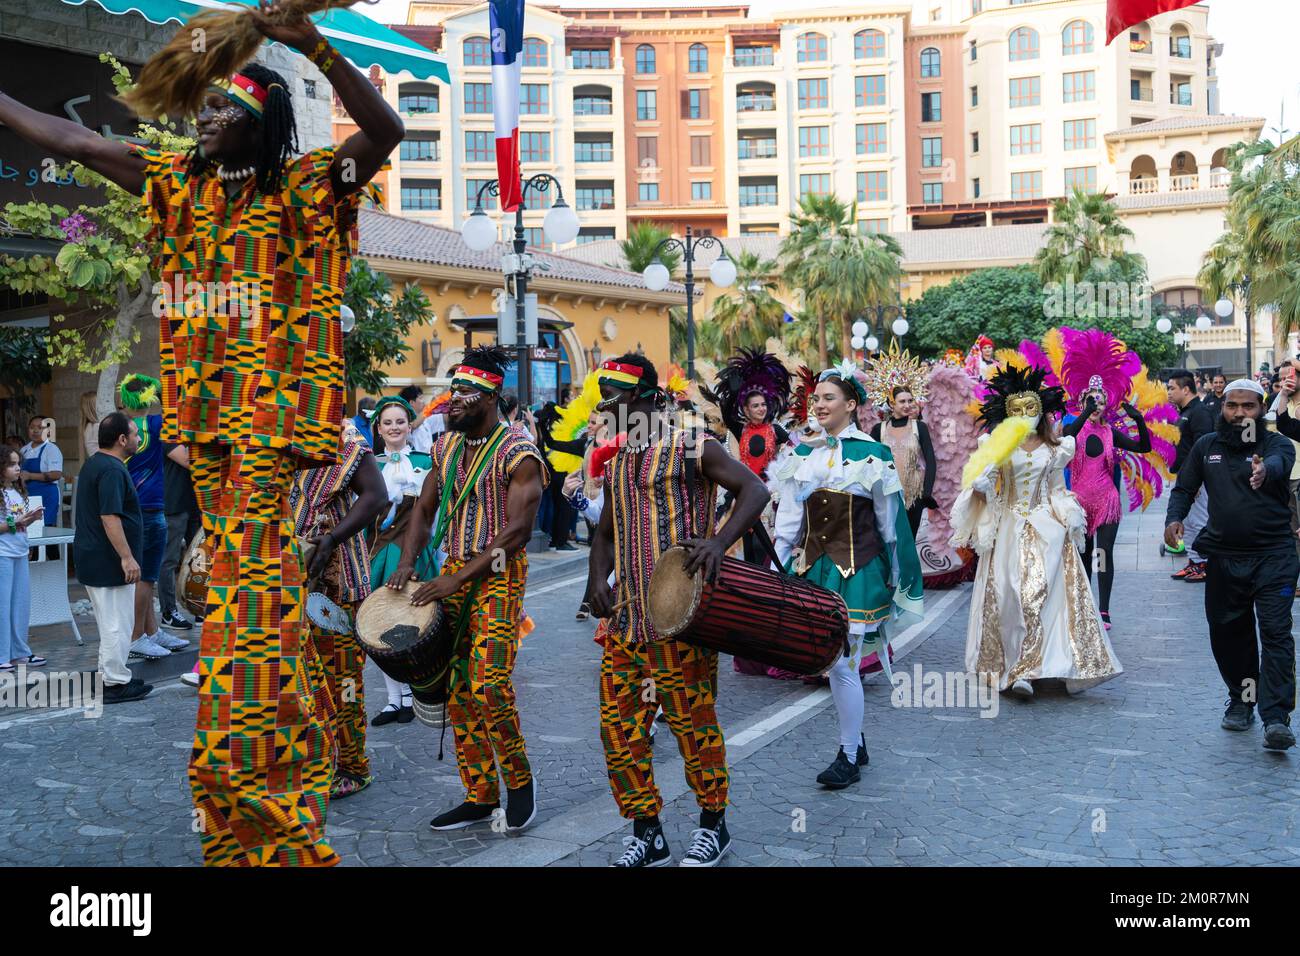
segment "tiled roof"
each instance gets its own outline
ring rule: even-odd
[[[1228,200],[1228,188],[1189,190],[1120,196],[1115,197],[1113,201],[1118,210],[1129,210],[1163,208],[1211,204],[1226,204]]]
[[[509,252],[506,245],[499,243],[482,252],[471,251],[465,244],[459,232],[370,209],[361,209],[359,221],[359,252],[361,256],[425,263],[486,271],[497,277],[501,276],[501,257]],[[535,261],[534,278],[551,278],[648,292],[641,276],[623,269],[609,267],[599,262],[585,261],[565,255],[532,250]],[[685,294],[684,286],[671,282],[665,291]]]
[[[1191,115],[1174,116],[1136,125],[1107,133],[1105,139],[1116,139],[1160,133],[1219,127],[1250,126],[1263,126],[1265,118],[1226,114],[1195,114]]]

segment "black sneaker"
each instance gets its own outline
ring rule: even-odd
[[[552,550],[563,552],[570,552],[577,551],[579,548],[567,542],[557,546],[552,546]]]
[[[866,767],[869,763],[869,755],[865,746],[865,737],[863,736],[857,749],[855,762],[858,767]]]
[[[842,789],[860,780],[860,773],[857,762],[849,761],[842,746],[838,752],[834,762],[816,778],[818,783],[830,789]]]
[[[634,834],[623,838],[625,850],[621,857],[610,865],[615,868],[640,868],[664,866],[671,862],[671,852],[667,844],[661,824],[649,827],[640,837]]]
[[[1239,732],[1247,730],[1254,720],[1254,711],[1252,706],[1241,701],[1229,699],[1228,705],[1221,722],[1221,727],[1226,730]]]
[[[430,823],[431,830],[440,831],[447,831],[461,829],[481,823],[490,823],[494,813],[499,807],[499,803],[483,804],[477,804],[466,802],[433,819]]]
[[[537,812],[536,801],[536,781],[535,777],[526,784],[518,788],[507,790],[508,796],[506,811],[507,832],[520,832],[533,822]]]
[[[126,684],[116,685],[108,685],[103,688],[103,704],[114,704],[128,702],[143,699],[151,693],[153,685],[144,683],[140,678],[134,678]]]
[[[1268,750],[1283,751],[1295,746],[1296,742],[1295,734],[1287,724],[1279,722],[1266,725],[1264,731],[1263,747]]]
[[[193,624],[175,612],[170,612],[162,617],[161,622],[162,626],[175,630],[187,631],[193,629]]]
[[[685,867],[711,867],[717,864],[730,847],[730,839],[724,820],[719,820],[715,829],[701,827],[692,831],[692,843],[679,865]]]

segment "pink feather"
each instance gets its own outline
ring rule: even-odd
[[[1062,326],[1061,332],[1064,355],[1062,363],[1061,382],[1067,393],[1067,410],[1077,415],[1082,407],[1079,398],[1086,392],[1093,374],[1100,376],[1108,397],[1109,406],[1113,409],[1129,395],[1132,376],[1141,370],[1141,359],[1110,333],[1098,329],[1078,330]]]

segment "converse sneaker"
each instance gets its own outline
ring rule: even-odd
[[[139,638],[130,645],[129,658],[143,658],[149,660],[155,660],[170,656],[170,650],[158,644],[146,635]]]
[[[860,780],[859,764],[850,760],[841,746],[833,763],[816,778],[817,782],[828,789],[836,790],[844,788]]]
[[[466,802],[433,819],[430,824],[431,829],[438,831],[447,831],[461,829],[481,823],[490,823],[494,813],[499,807],[499,803],[483,804],[477,804]]]
[[[1263,748],[1275,751],[1283,751],[1295,746],[1296,742],[1295,734],[1285,722],[1269,723],[1264,729]]]
[[[715,829],[701,827],[692,831],[692,843],[682,860],[680,865],[684,867],[711,867],[717,864],[730,847],[730,839],[724,820],[719,820]]]
[[[634,835],[622,838],[625,849],[624,853],[611,865],[615,868],[643,868],[664,866],[671,862],[671,852],[665,839],[661,825],[657,824],[647,827],[641,836]]]
[[[161,620],[162,626],[170,629],[186,631],[193,629],[193,624],[176,612],[172,611],[163,616]]]
[[[151,636],[152,641],[168,651],[178,651],[190,647],[189,641],[174,635],[168,634],[160,630],[159,632]]]
[[[520,832],[535,820],[537,810],[536,803],[536,779],[532,778],[527,784],[515,789],[507,789],[508,797],[506,811],[507,832]]]

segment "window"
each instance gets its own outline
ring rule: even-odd
[[[441,206],[440,199],[441,183],[437,180],[402,179],[401,184],[401,205],[404,210],[439,210]]]
[[[524,39],[523,48],[523,67],[546,67],[548,63],[548,50],[546,42],[539,38],[529,37]]]
[[[862,219],[857,222],[858,230],[859,234],[880,234],[888,232],[889,222],[887,219]]]
[[[1009,104],[1011,108],[1040,105],[1041,95],[1041,77],[1033,77],[1017,78],[1009,80]]]
[[[577,181],[575,188],[575,207],[578,211],[601,210],[613,209],[615,205],[613,184],[604,182],[591,182]]]
[[[690,137],[690,166],[695,167],[706,167],[711,165],[711,137],[706,135]]]
[[[886,101],[886,88],[884,75],[855,76],[855,107],[884,105]]]
[[[817,174],[800,174],[799,179],[799,196],[812,195],[829,195],[831,191],[831,175],[827,172]]]
[[[709,89],[692,89],[685,91],[683,99],[683,118],[690,119],[707,119],[709,115],[708,104]]]
[[[466,207],[473,209],[479,201],[478,197],[482,188],[493,180],[486,179],[467,179],[465,183],[466,189]],[[495,210],[497,205],[497,200],[490,192],[482,191],[482,207],[486,210]]]
[[[578,138],[575,142],[575,162],[611,162],[613,158],[613,149],[612,138],[578,133]]]
[[[574,69],[611,69],[611,64],[610,50],[606,49],[575,49],[571,53]]]
[[[763,132],[755,134],[744,133],[738,140],[738,159],[769,159],[777,157],[777,140],[774,132]]]
[[[1010,156],[1042,153],[1041,124],[1029,124],[1010,127]]]
[[[943,200],[943,184],[940,182],[922,183],[923,194],[922,199],[923,203],[928,204],[942,204]]]
[[[1074,55],[1094,52],[1094,33],[1092,25],[1086,21],[1080,20],[1075,20],[1066,25],[1062,33],[1062,49],[1064,55]]]
[[[880,30],[868,29],[858,32],[854,37],[854,55],[856,59],[884,58],[886,54],[885,49],[885,36]]]
[[[796,42],[798,62],[819,62],[828,60],[828,45],[826,35],[814,32],[807,32],[800,35]]]
[[[940,76],[940,51],[935,48],[926,48],[920,52],[920,74],[921,78],[931,78]]]
[[[1012,32],[1008,41],[1008,60],[1015,61],[1037,59],[1039,55],[1039,36],[1037,32],[1027,27],[1022,27]]]
[[[637,90],[636,95],[637,120],[657,120],[657,99],[655,90]]]
[[[1092,149],[1096,147],[1096,119],[1087,119],[1085,120],[1072,120],[1064,122],[1064,150]]]
[[[495,162],[495,141],[493,131],[465,131],[465,162]]]
[[[775,177],[763,177],[761,178],[742,178],[739,183],[738,193],[739,205],[743,207],[764,206],[777,206],[777,182]]]
[[[922,168],[937,168],[942,166],[942,137],[933,137],[931,138],[922,138]]]
[[[1070,192],[1077,188],[1089,193],[1095,193],[1097,189],[1097,167],[1075,167],[1065,169],[1064,184],[1066,191]]]
[[[1175,105],[1188,106],[1192,106],[1192,86],[1190,82],[1174,80],[1170,84],[1170,102]]]
[[[799,157],[805,157],[829,156],[830,151],[830,135],[828,126],[815,126],[813,127],[800,127],[798,131]]]
[[[469,37],[463,42],[464,66],[491,66],[491,50],[489,40],[485,37]]]
[[[856,153],[861,154],[887,153],[887,128],[885,123],[875,123],[873,124],[860,124],[856,126]]]
[[[1043,198],[1042,171],[1034,171],[1032,172],[1011,173],[1011,199],[1030,199]]]
[[[643,44],[637,47],[635,53],[636,74],[654,74],[656,70],[656,54],[654,46]]]
[[[612,115],[612,97],[604,95],[581,94],[575,91],[574,104],[574,114],[578,116],[601,115]]]
[[[549,248],[550,244],[545,238],[544,230],[539,227],[525,227],[523,231],[525,243],[527,247],[541,249]]]
[[[550,162],[551,158],[551,134],[547,132],[529,132],[519,132],[520,162],[527,163]]]
[[[659,188],[659,183],[655,182],[646,183],[638,183],[638,199],[642,202],[658,202],[660,197]]]
[[[888,171],[864,171],[857,173],[857,201],[862,202],[888,201]]]
[[[736,47],[734,51],[733,62],[736,67],[774,65],[774,48],[768,44],[763,46]]]
[[[464,112],[468,114],[478,114],[482,113],[491,114],[493,110],[492,87],[490,83],[465,83],[464,88]]]
[[[1174,34],[1170,36],[1170,53],[1171,57],[1190,59],[1192,55],[1191,52],[1191,40],[1189,36],[1184,34]]]
[[[437,161],[440,155],[439,140],[435,134],[423,134],[408,132],[406,138],[401,142],[399,156],[402,161]]]
[[[971,153],[980,153],[980,141],[979,134],[977,131],[971,133]]]
[[[549,191],[544,189],[538,190],[529,190],[524,199],[522,205],[524,210],[546,210],[551,208],[552,204],[551,196]]]
[[[974,39],[969,42],[969,52],[970,56],[969,58],[971,62],[976,62],[978,58],[977,51],[977,43]]]
[[[982,12],[982,4],[983,0],[971,0],[971,15],[975,15]]]
[[[980,179],[977,177],[972,179],[972,198],[976,199],[980,198],[981,192],[981,188]]]
[[[581,227],[577,239],[577,244],[582,245],[603,240],[611,240],[615,238],[615,231],[614,227]]]
[[[639,168],[650,168],[658,166],[658,136],[639,136],[637,140],[637,156]]]
[[[978,106],[979,102],[979,96],[978,85],[969,87],[970,93],[970,106],[973,108]]]
[[[520,91],[520,114],[525,115],[549,114],[549,84],[521,84]]]
[[[435,113],[439,112],[439,96],[436,89],[427,91],[413,92],[399,92],[398,107],[399,112],[413,115]]]
[[[692,181],[691,186],[691,197],[692,201],[708,201],[712,199],[712,181]]]
[[[775,94],[760,85],[743,85],[737,88],[736,109],[738,113],[769,111],[775,111]]]
[[[799,79],[797,88],[798,92],[798,109],[824,109],[828,107],[828,80],[824,78],[816,79]]]
[[[941,94],[937,92],[921,94],[921,116],[922,122],[937,122],[941,120]]]
[[[1081,72],[1064,73],[1063,78],[1063,103],[1092,101],[1096,99],[1095,77],[1095,71],[1079,71]]]
[[[688,72],[693,73],[708,73],[708,50],[705,45],[696,43],[689,48],[688,55]]]

